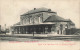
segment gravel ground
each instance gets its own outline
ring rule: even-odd
[[[45,37],[43,36],[44,37],[36,36],[32,37],[34,36],[26,36],[16,35],[18,36],[14,35],[0,35],[0,41],[53,41],[57,40],[61,41],[59,40],[64,41],[80,41],[80,36],[51,36]]]

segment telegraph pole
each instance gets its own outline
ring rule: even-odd
[[[5,35],[6,33],[6,23],[5,25]]]

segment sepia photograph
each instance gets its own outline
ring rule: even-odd
[[[80,50],[80,0],[0,0],[0,50]],[[4,47],[4,45],[6,46],[8,47]]]

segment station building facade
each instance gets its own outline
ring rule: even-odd
[[[66,35],[67,33],[66,34],[66,29],[68,29],[75,28],[75,24],[69,19],[65,19],[57,15],[57,12],[52,11],[51,9],[43,8],[35,8],[32,10],[28,11],[28,12],[21,15],[20,16],[20,22],[17,23],[12,26],[12,33],[15,34],[34,34],[32,35],[37,34],[53,34]]]

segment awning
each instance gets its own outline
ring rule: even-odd
[[[46,23],[34,24],[22,25],[14,25],[14,27],[19,26],[32,26],[43,25],[54,25],[56,23],[52,23],[48,22]]]

